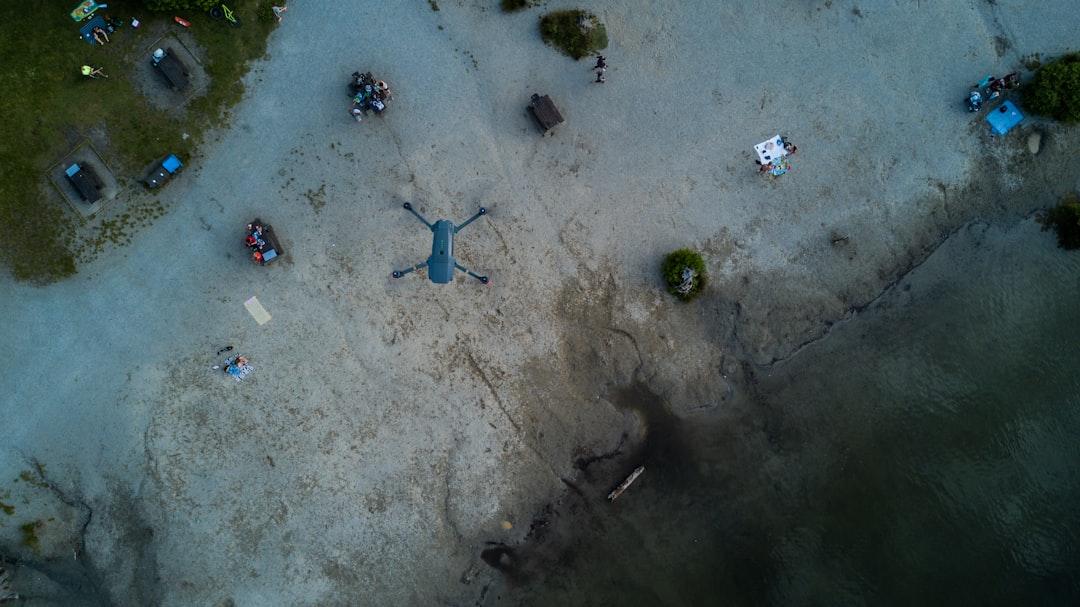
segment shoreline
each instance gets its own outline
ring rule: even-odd
[[[894,36],[895,24],[970,23],[982,19],[955,8],[935,15],[901,9],[811,11],[779,26],[800,56],[775,69],[742,70],[757,59],[737,37],[720,40],[686,15],[696,11],[743,26],[745,39],[777,27],[749,8],[703,9],[654,9],[628,14],[598,9],[612,39],[605,89],[590,83],[588,67],[560,56],[531,36],[536,10],[509,17],[458,7],[385,16],[375,5],[316,15],[297,5],[270,40],[271,56],[251,72],[231,129],[165,191],[169,213],[124,249],[109,252],[70,281],[41,289],[16,285],[0,307],[12,321],[3,336],[13,359],[0,382],[14,387],[2,404],[5,416],[24,420],[1,457],[15,470],[29,457],[46,463],[50,482],[70,487],[100,515],[88,531],[87,549],[119,603],[158,600],[164,605],[290,597],[296,603],[361,590],[392,605],[475,598],[500,575],[479,558],[485,542],[520,543],[538,510],[561,494],[579,449],[605,455],[642,431],[639,417],[613,403],[616,389],[639,382],[671,405],[676,415],[728,416],[746,365],[756,365],[847,316],[853,302],[872,301],[931,255],[925,246],[954,221],[964,225],[982,213],[1015,214],[1012,183],[1039,185],[1037,197],[1076,186],[1076,169],[1052,186],[1044,159],[1072,149],[1076,134],[1047,124],[1041,155],[1031,158],[1020,139],[1027,126],[987,145],[982,123],[941,93],[979,69],[960,61],[905,94],[930,99],[926,108],[891,107],[887,122],[875,94],[927,56],[953,53],[987,42],[980,31],[899,57],[881,55],[869,41]],[[399,206],[410,200],[430,219],[462,220],[481,202],[492,212],[461,235],[457,253],[462,263],[494,278],[484,290],[464,281],[436,287],[417,275],[394,282],[384,275],[423,256],[427,238]],[[667,249],[700,245],[710,262],[711,291],[689,307],[668,298],[653,267]],[[397,97],[385,115],[355,124],[345,117],[347,75],[362,66],[388,79]],[[801,146],[792,172],[772,182],[754,178],[750,145],[780,129]],[[289,253],[270,268],[252,268],[237,236],[256,213],[275,225]],[[532,91],[551,92],[567,120],[552,138],[535,134],[523,109]],[[250,355],[256,371],[239,386],[208,373],[215,351],[228,343]],[[334,34],[361,25],[399,34],[369,65],[357,65],[352,40]],[[680,93],[677,114],[640,103],[641,81]],[[852,140],[890,141],[888,155],[851,158]],[[273,318],[259,327],[241,305],[256,295]],[[843,74],[846,47],[863,53],[871,68]],[[71,358],[60,370],[32,364],[59,350]],[[826,242],[836,228],[858,235],[841,251]],[[73,531],[50,527],[46,548],[70,541]],[[1014,29],[1016,47],[1045,23],[1032,21]],[[939,150],[959,136],[974,158]],[[183,256],[162,233],[186,235]],[[1011,66],[1017,52],[986,61]],[[498,18],[498,32],[476,21]]]

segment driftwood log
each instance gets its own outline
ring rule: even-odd
[[[646,469],[643,465],[637,468],[607,496],[607,500],[611,502],[618,498]]]

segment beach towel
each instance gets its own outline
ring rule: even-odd
[[[271,317],[265,309],[255,297],[251,297],[244,303],[245,307],[258,324],[262,325],[269,321]]]
[[[772,175],[776,176],[784,174],[789,171],[789,165],[786,156],[782,156],[777,160],[773,160],[772,167],[769,171]]]
[[[227,359],[225,365],[228,374],[232,376],[237,382],[241,382],[244,378],[254,370],[253,366],[249,362],[240,366],[233,366],[233,362],[242,354],[238,354]]]

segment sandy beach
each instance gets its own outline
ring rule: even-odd
[[[1080,164],[1052,162],[1077,146],[1077,132],[1031,117],[1002,139],[961,104],[968,87],[983,76],[1018,71],[1032,54],[1052,58],[1076,43],[1073,2],[885,3],[793,1],[774,3],[658,2],[628,10],[616,1],[589,6],[609,28],[607,81],[596,85],[589,61],[576,62],[542,45],[536,21],[553,4],[507,16],[492,3],[460,0],[390,9],[379,3],[292,3],[225,129],[157,197],[168,210],[164,216],[63,283],[38,288],[4,280],[0,411],[7,422],[0,500],[13,510],[0,518],[0,557],[21,562],[12,587],[47,604],[128,605],[500,605],[522,557],[482,558],[483,550],[505,546],[520,554],[573,528],[573,516],[558,507],[568,490],[602,509],[604,496],[637,464],[648,416],[618,402],[629,388],[655,394],[677,419],[716,425],[753,415],[743,397],[746,374],[788,357],[876,298],[970,221],[1017,221],[1080,186]],[[426,258],[431,234],[401,207],[408,200],[430,220],[464,221],[483,205],[490,211],[456,237],[457,261],[493,281],[485,286],[462,274],[450,285],[433,285],[422,270],[395,281],[389,274]],[[685,246],[703,251],[711,273],[708,292],[688,306],[666,294],[657,269],[664,253]],[[347,78],[354,70],[371,71],[395,91],[389,111],[356,124],[348,115]],[[268,267],[254,267],[242,247],[243,229],[256,216],[274,224],[287,255]],[[790,173],[774,179],[755,174],[753,145],[777,133],[799,144]],[[532,93],[550,94],[567,120],[545,138],[524,111]],[[250,358],[255,371],[240,384],[214,369],[226,344]],[[243,304],[255,296],[273,318],[258,325]],[[41,541],[37,552],[24,545],[26,523]],[[1032,132],[1042,135],[1037,155],[1026,146]],[[102,215],[123,213],[122,199]]]

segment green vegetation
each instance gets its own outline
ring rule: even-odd
[[[1063,198],[1057,206],[1047,212],[1041,219],[1045,229],[1053,229],[1057,232],[1059,246],[1070,250],[1080,248],[1080,199],[1074,194]]]
[[[707,274],[704,260],[698,252],[690,249],[680,249],[668,254],[664,259],[661,269],[662,274],[668,286],[668,292],[685,302],[689,302],[702,292],[707,283]]]
[[[1080,122],[1080,53],[1071,53],[1040,67],[1031,81],[1023,90],[1024,107],[1034,113],[1053,118],[1065,122]]]
[[[565,54],[578,60],[607,47],[608,43],[606,29],[596,16],[583,10],[563,10],[550,13],[542,17],[540,26],[542,38],[546,44],[553,45]]]
[[[6,137],[0,138],[0,242],[0,260],[16,279],[44,283],[75,274],[79,242],[86,239],[81,220],[70,212],[44,174],[87,137],[126,190],[143,188],[133,182],[155,159],[174,152],[187,162],[208,130],[223,123],[225,110],[240,99],[244,91],[241,81],[249,62],[264,55],[267,37],[277,21],[267,16],[269,3],[261,0],[237,0],[227,3],[245,23],[236,29],[221,21],[213,21],[202,6],[216,4],[205,0],[146,0],[147,7],[169,7],[167,13],[158,14],[116,7],[114,15],[128,22],[114,33],[106,46],[92,46],[78,38],[79,24],[73,21],[62,4],[31,10],[17,2],[0,2],[0,20],[8,31],[25,33],[0,37],[0,47],[9,58],[0,69],[7,88],[0,101]],[[173,14],[180,14],[192,24],[187,33],[196,38],[209,84],[205,95],[190,101],[185,108],[164,110],[153,107],[141,93],[142,89],[165,86],[154,77],[152,82],[142,82],[147,72],[136,68],[149,59],[147,48],[163,34],[175,33],[181,27],[172,21]],[[109,79],[87,79],[78,70],[83,65],[102,66]],[[143,22],[138,29],[129,26],[132,16]],[[124,193],[110,205],[127,205]],[[193,9],[175,13],[175,6],[189,6]],[[255,13],[260,19],[243,19]]]
[[[9,516],[13,515],[15,510],[14,506],[7,504],[3,502],[0,502],[0,511],[2,511]]]
[[[48,485],[43,479],[42,469],[40,467],[37,475],[30,471],[22,471],[19,476],[24,481],[36,487],[47,487]]]
[[[532,3],[528,0],[501,0],[501,7],[504,12],[513,12],[528,8]]]
[[[35,554],[40,553],[40,539],[36,532],[39,526],[39,522],[32,522],[20,526],[20,528],[23,533],[23,545],[33,550]]]

